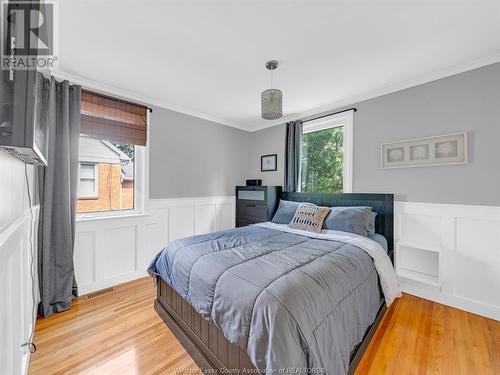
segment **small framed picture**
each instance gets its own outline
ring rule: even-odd
[[[265,172],[266,171],[277,171],[277,154],[267,154],[269,155],[265,155],[261,156],[261,171]]]

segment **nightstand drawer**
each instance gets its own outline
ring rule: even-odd
[[[249,189],[241,190],[237,191],[237,194],[236,199],[240,201],[259,201],[265,203],[266,199],[266,191],[261,189],[257,189],[247,188]]]
[[[238,202],[237,207],[237,216],[246,217],[257,218],[266,221],[267,217],[267,206],[264,204],[258,204]]]

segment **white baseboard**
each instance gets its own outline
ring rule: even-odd
[[[157,253],[171,241],[188,236],[231,228],[235,226],[235,197],[196,197],[187,198],[150,199],[146,215],[118,217],[98,220],[85,220],[77,222],[75,245],[75,273],[81,295],[139,278],[145,276],[147,267]]]
[[[397,272],[404,292],[494,319],[500,320],[500,207],[420,203],[408,202],[395,202],[395,238],[396,246],[395,255]],[[408,277],[407,269],[415,270],[414,275],[416,280],[412,280],[413,276]]]

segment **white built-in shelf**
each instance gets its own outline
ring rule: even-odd
[[[408,248],[412,248],[422,250],[437,252],[441,252],[441,246],[436,244],[429,244],[421,242],[421,243],[413,241],[410,241],[400,240],[397,242],[397,246],[402,246]]]
[[[500,248],[500,206],[475,206],[463,204],[435,204],[419,202],[396,202],[394,206],[395,245],[394,254],[396,272],[403,292],[461,309],[500,321],[500,289],[499,270]]]
[[[438,277],[434,275],[428,274],[421,272],[400,267],[398,270],[398,274],[399,278],[407,281],[421,283],[438,289],[442,288]]]
[[[441,246],[413,240],[408,242],[401,238],[396,245],[396,268],[397,274],[402,282],[408,282],[434,288],[441,291],[440,274],[440,262]]]

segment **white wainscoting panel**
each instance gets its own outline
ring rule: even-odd
[[[216,214],[216,230],[221,230],[234,227],[235,223],[235,207],[234,203],[221,203],[216,206],[217,213]]]
[[[201,204],[196,207],[197,211],[195,217],[196,217],[196,221],[195,225],[197,234],[201,234],[208,233],[216,231],[216,223],[217,209],[216,204]]]
[[[235,227],[235,197],[204,197],[202,198],[187,198],[153,199],[149,200],[147,212],[143,215],[139,215],[78,220],[76,228],[75,251],[75,273],[81,295],[145,276],[147,268],[158,251],[170,242],[190,235],[206,233]]]
[[[38,305],[39,297],[36,251],[37,245],[37,234],[39,210],[38,206],[34,206],[30,209],[28,196],[33,199],[34,193],[33,166],[25,164],[0,150],[0,153],[0,295],[0,374],[7,374],[12,375],[27,374],[30,354],[28,350],[22,345],[29,341],[33,328],[33,322],[36,315],[34,308]]]
[[[500,207],[417,203],[409,202],[395,202],[395,214],[396,268],[403,290],[408,293],[498,320],[500,320]]]
[[[167,234],[168,234],[166,225],[162,225],[161,223],[149,223],[145,224],[143,234],[144,232],[144,239],[145,243],[143,256],[142,259],[142,264],[148,265],[161,248],[163,248],[168,241],[167,238]]]
[[[130,274],[134,274],[138,269],[138,263],[137,261],[138,255],[137,231],[138,227],[136,226],[124,226],[116,228],[112,228],[104,230],[103,237],[103,245],[100,255],[101,259],[106,260],[105,264],[103,268],[104,274],[104,279],[108,280],[123,277]]]
[[[28,208],[22,216],[4,229],[0,234],[0,349],[0,374],[26,374],[29,361],[29,351],[21,345],[28,342],[33,328],[33,321],[36,314],[34,307],[39,301],[36,252],[38,219],[38,207],[33,207],[33,220],[31,220],[31,213]],[[32,238],[30,243],[30,233]]]
[[[195,220],[196,204],[194,203],[184,201],[178,203],[181,205],[175,205],[169,208],[169,225],[170,223],[169,231],[170,241],[194,235],[195,233]]]
[[[74,263],[78,265],[77,274],[79,284],[83,285],[90,284],[96,281],[96,231],[87,231],[89,232],[82,231],[77,234],[75,242],[74,255]]]

